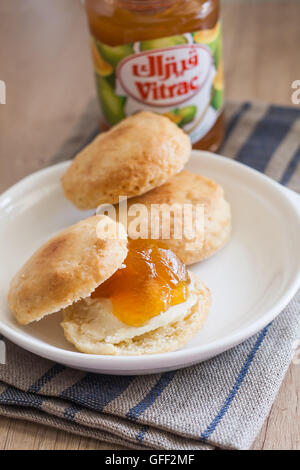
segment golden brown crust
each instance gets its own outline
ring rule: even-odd
[[[85,317],[86,313],[80,314],[80,306],[78,303],[75,309],[65,309],[62,325],[66,339],[72,343],[79,351],[90,354],[117,355],[136,355],[155,354],[173,351],[178,349],[185,345],[202,327],[207,317],[211,303],[211,296],[209,290],[194,274],[190,273],[194,281],[194,288],[198,298],[196,303],[184,319],[166,326],[160,327],[155,330],[122,342],[115,344],[107,343],[103,341],[97,341],[93,338],[81,334],[81,323],[85,321]]]
[[[203,227],[196,235],[195,240],[189,240],[184,236],[180,239],[176,239],[174,235],[174,216],[171,212],[171,223],[170,238],[163,239],[164,243],[171,248],[184,263],[189,265],[204,259],[215,253],[228,241],[231,231],[231,212],[229,204],[224,198],[224,192],[222,187],[212,180],[203,176],[184,170],[170,179],[164,184],[140,196],[132,198],[127,201],[128,212],[134,204],[144,204],[148,209],[148,215],[152,204],[167,204],[171,206],[178,203],[182,208],[184,204],[191,204],[195,207],[198,203],[204,206],[204,238],[203,235]],[[134,219],[134,215],[128,215],[128,235],[131,236],[130,229],[130,224]],[[151,238],[150,229],[147,237]],[[150,219],[148,219],[148,227],[150,227]],[[142,221],[143,217],[138,217]]]
[[[117,203],[120,195],[131,197],[142,194],[162,184],[181,170],[189,158],[191,150],[190,138],[167,118],[150,112],[141,112],[126,119],[107,132],[99,134],[91,143],[78,154],[61,179],[65,195],[71,202],[81,210],[92,209],[103,203]]]
[[[87,296],[99,285],[113,274],[121,265],[127,254],[127,238],[123,227],[119,225],[117,227],[120,231],[116,240],[109,237],[99,238],[97,234],[97,224],[102,221],[108,221],[111,227],[116,227],[115,222],[105,216],[93,216],[78,223],[64,230],[53,237],[34,253],[12,280],[8,296],[9,305],[19,323],[26,324],[40,319],[46,315],[53,313]]]

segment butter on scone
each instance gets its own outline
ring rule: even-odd
[[[185,302],[172,306],[166,311],[152,318],[142,326],[138,327],[127,325],[114,316],[112,303],[109,299],[99,298],[90,298],[82,300],[64,310],[62,326],[66,337],[79,351],[92,354],[119,355],[135,355],[154,354],[174,351],[185,345],[202,327],[208,315],[211,299],[209,290],[193,273],[189,273],[191,278],[191,283],[189,297]]]
[[[59,310],[63,316],[62,325],[66,339],[82,352],[92,354],[127,355],[138,355],[160,353],[174,350],[180,348],[199,331],[207,317],[211,300],[209,291],[195,275],[188,272],[186,267],[169,248],[157,241],[151,240],[127,240],[125,229],[107,216],[97,215],[82,221],[56,235],[39,249],[27,262],[12,280],[8,297],[10,307],[18,322],[22,324],[29,324]],[[99,224],[108,226],[110,230],[99,230]],[[118,235],[112,238],[111,233]]]
[[[225,200],[223,188],[218,184],[209,178],[183,170],[162,185],[140,196],[132,198],[127,201],[127,220],[130,238],[130,224],[134,221],[135,215],[131,215],[134,204],[143,204],[148,210],[139,214],[139,223],[147,227],[149,231],[153,229],[152,207],[159,207],[159,237],[186,265],[192,264],[207,258],[224,246],[229,239],[231,231],[231,211],[229,203]],[[182,223],[182,228],[186,224],[193,223],[194,231],[194,239],[187,238],[183,229],[181,237],[176,237],[176,223]],[[170,238],[162,238],[163,211],[169,211],[170,217]],[[203,206],[203,223],[199,225],[199,232],[195,223],[188,219],[196,216],[194,209],[198,205]],[[175,213],[171,210],[174,205],[182,209],[182,217],[175,219]],[[189,212],[186,219],[184,213],[184,205],[190,205],[193,210]],[[143,222],[143,213],[147,220]]]
[[[129,241],[128,254],[122,266],[113,276],[98,287],[90,296],[64,309],[62,326],[66,337],[81,352],[93,354],[138,355],[160,353],[175,350],[182,346],[200,330],[208,314],[210,303],[210,292],[195,275],[188,272],[186,267],[173,252],[159,241],[138,239]]]
[[[182,169],[190,156],[191,150],[190,138],[176,125],[169,118],[150,112],[141,112],[125,119],[110,130],[100,134],[86,147],[77,155],[62,177],[62,185],[66,198],[70,201],[79,209],[84,210],[95,209],[101,204],[116,204],[121,196],[133,197],[144,193],[162,184]]]

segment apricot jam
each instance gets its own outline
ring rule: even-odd
[[[127,258],[124,262],[125,266],[119,269],[116,273],[97,288],[92,295],[92,298],[101,297],[108,298],[112,301],[114,315],[127,325],[138,327],[143,325],[152,318],[165,311],[170,307],[183,302],[187,299],[190,280],[186,267],[179,259],[174,252],[167,248],[159,241],[138,239],[129,241]]]
[[[223,110],[224,92],[222,56],[222,37],[219,0],[86,0],[86,10],[91,33],[91,45],[101,112],[101,128],[107,129],[126,117],[141,110],[148,110],[167,116],[188,134],[195,148],[216,151],[221,144],[224,134]]]

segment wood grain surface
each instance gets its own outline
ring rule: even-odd
[[[0,192],[26,175],[46,165],[59,147],[68,137],[88,103],[95,95],[95,90],[88,44],[88,34],[84,13],[79,0],[0,0],[0,79],[6,81],[7,93],[7,103],[0,106]],[[300,78],[299,46],[300,42],[300,2],[296,0],[268,1],[235,1],[228,0],[223,2],[224,55],[227,97],[239,100],[254,100],[291,105],[291,82]],[[268,418],[253,446],[254,449],[300,449],[300,364],[293,364],[290,368]],[[8,419],[0,417],[0,449],[117,449],[92,439],[81,438],[38,425]]]

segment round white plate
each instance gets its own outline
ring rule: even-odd
[[[233,232],[229,244],[213,257],[192,267],[192,271],[198,274],[212,291],[213,303],[207,322],[201,332],[181,350],[175,352],[155,355],[123,357],[87,355],[77,352],[64,338],[60,322],[60,314],[55,314],[31,325],[22,327],[15,322],[8,308],[7,295],[10,279],[32,253],[55,232],[91,214],[78,211],[64,198],[60,184],[60,176],[69,164],[65,162],[32,174],[0,196],[0,331],[5,337],[22,347],[41,356],[71,367],[98,373],[121,374],[145,374],[181,368],[210,358],[240,343],[260,330],[279,314],[300,287],[300,197],[261,174],[230,159],[204,152],[194,151],[187,167],[191,171],[211,177],[224,186],[226,197],[232,206],[233,218]]]

